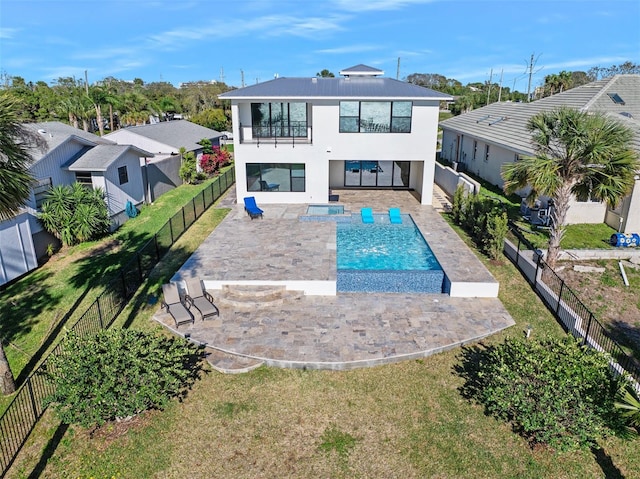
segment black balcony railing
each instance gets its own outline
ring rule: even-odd
[[[250,126],[244,125],[240,125],[240,143],[271,144],[293,144],[312,143],[312,130],[306,121],[290,121],[288,122],[265,122]]]

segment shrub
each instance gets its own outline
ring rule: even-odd
[[[464,189],[462,185],[458,185],[453,197],[451,214],[455,224],[460,225],[462,224],[462,219],[461,217],[463,209],[465,197],[465,193]]]
[[[200,160],[200,166],[202,170],[208,175],[212,175],[218,172],[221,167],[229,165],[231,156],[229,152],[217,146],[212,148],[213,152],[210,154],[203,154]]]
[[[462,389],[465,395],[483,404],[489,414],[512,423],[513,427],[533,444],[542,443],[565,451],[591,446],[600,438],[616,432],[624,432],[623,419],[613,404],[622,379],[613,376],[606,357],[597,351],[579,345],[573,337],[566,337],[562,339],[546,339],[539,341],[516,339],[507,339],[503,344],[480,351],[468,352],[461,370],[466,382]]]
[[[620,410],[623,417],[629,426],[637,428],[640,428],[640,400],[637,393],[630,384],[626,384],[619,392],[615,407]]]
[[[196,166],[196,160],[195,156],[193,152],[187,152],[183,156],[182,164],[179,171],[179,174],[182,180],[187,183],[192,183],[196,181],[198,172]]]
[[[63,353],[50,359],[46,366],[45,375],[53,382],[54,392],[45,399],[45,404],[53,404],[58,415],[63,422],[88,427],[103,424],[108,421],[129,417],[150,409],[164,407],[171,398],[184,394],[186,389],[199,376],[201,355],[195,347],[182,339],[165,337],[128,329],[114,329],[100,332],[94,336],[82,338],[72,332],[68,333]]]
[[[491,259],[496,259],[500,257],[504,248],[504,241],[508,231],[508,218],[506,212],[495,212],[487,216],[486,223],[486,230],[483,239],[483,249]]]
[[[501,254],[504,246],[504,242],[508,229],[507,225],[508,219],[506,213],[502,207],[492,199],[488,197],[482,197],[478,195],[466,194],[460,185],[454,195],[452,205],[452,215],[453,221],[469,233],[480,249],[492,259],[497,259]]]
[[[99,238],[109,232],[110,223],[109,214],[104,198],[104,191],[99,188],[93,189],[87,188],[77,182],[72,185],[62,185],[54,186],[48,193],[42,207],[41,213],[38,214],[38,218],[44,229],[55,236],[66,246]]]

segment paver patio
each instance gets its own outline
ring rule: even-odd
[[[220,316],[206,322],[197,318],[194,324],[176,329],[169,315],[159,312],[155,318],[168,328],[206,346],[217,353],[212,355],[212,363],[220,369],[230,371],[263,363],[271,366],[304,368],[351,369],[422,357],[478,340],[515,324],[497,297],[452,297],[446,294],[360,293],[339,293],[335,295],[307,295],[291,289],[295,282],[336,282],[336,225],[332,222],[302,222],[297,218],[306,212],[307,205],[258,204],[264,211],[264,219],[251,220],[241,205],[234,204],[235,193],[232,189],[222,202],[233,209],[175,275],[171,281],[197,276],[204,281],[220,310]],[[428,242],[448,277],[454,282],[484,283],[497,288],[495,280],[482,264],[431,206],[422,206],[409,191],[368,191],[334,190],[347,211],[358,213],[362,206],[371,206],[375,212],[385,213],[389,207],[400,207],[403,213],[410,213]],[[214,290],[208,284],[215,284],[233,284]]]

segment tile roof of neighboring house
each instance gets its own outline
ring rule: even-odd
[[[218,131],[195,124],[186,120],[172,120],[153,124],[129,127],[125,130],[173,147],[177,153],[180,147],[185,147],[187,151],[197,150],[202,147],[197,143],[203,139],[211,139],[220,137],[222,134]]]
[[[146,156],[150,157],[154,156],[153,154],[131,145],[121,145],[114,144],[110,145],[98,145],[90,149],[73,161],[68,164],[69,171],[106,171],[111,164],[117,160],[129,150],[135,151],[138,157]]]
[[[546,111],[563,106],[567,106],[585,111],[601,111],[618,118],[637,132],[634,144],[640,152],[640,75],[616,75],[616,76],[571,89],[561,93],[529,103],[519,103],[507,102],[495,103],[440,122],[442,127],[507,148],[524,155],[533,155],[531,135],[526,126],[530,117],[542,111]],[[618,94],[625,104],[616,103],[609,95]]]
[[[39,134],[46,144],[46,148],[44,151],[37,148],[33,148],[29,150],[34,162],[37,162],[50,152],[62,144],[72,139],[88,145],[105,144],[115,144],[115,142],[85,131],[60,122],[44,122],[40,123],[28,123],[22,124],[27,128]]]
[[[223,99],[256,100],[283,99],[297,99],[304,100],[330,98],[339,99],[366,99],[389,100],[399,99],[414,100],[452,100],[451,96],[446,94],[408,83],[389,78],[356,76],[346,78],[287,78],[283,77],[231,91],[218,96]]]

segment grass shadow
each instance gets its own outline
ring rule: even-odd
[[[20,387],[31,373],[34,371],[49,349],[55,342],[58,336],[65,326],[69,318],[73,315],[90,290],[87,288],[76,300],[72,306],[68,310],[66,314],[55,324],[54,328],[50,330],[38,349],[32,356],[27,364],[21,371],[16,380],[16,386]]]
[[[591,447],[591,452],[594,458],[598,464],[604,474],[604,479],[625,479],[625,477],[617,466],[613,462],[610,455],[607,454],[605,450],[601,447],[595,445]]]
[[[37,479],[44,473],[47,463],[53,456],[56,450],[63,438],[69,428],[68,424],[61,423],[56,429],[54,433],[43,450],[39,460],[29,475],[27,479]]]

